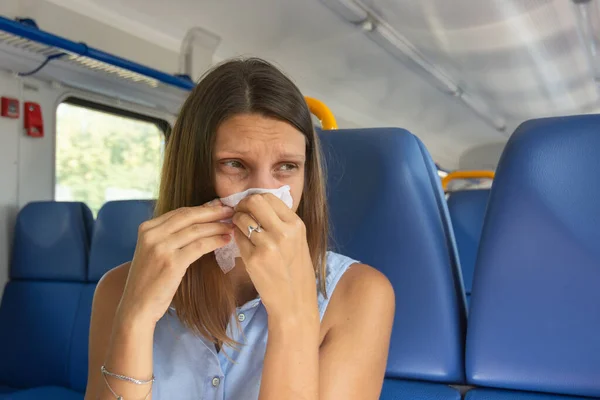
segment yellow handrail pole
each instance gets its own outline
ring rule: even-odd
[[[473,170],[471,171],[458,171],[450,172],[447,176],[442,179],[442,187],[445,192],[450,181],[454,180],[463,179],[489,179],[493,180],[495,176],[494,171],[482,170]]]
[[[331,130],[338,129],[337,122],[333,114],[329,108],[322,102],[314,98],[309,97],[305,97],[308,106],[311,113],[315,115],[321,122],[322,128],[326,130]]]

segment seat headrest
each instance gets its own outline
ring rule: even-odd
[[[486,209],[490,191],[489,189],[481,189],[479,190],[466,190],[449,193],[448,201],[448,206],[459,254],[464,284],[467,295],[471,294],[472,282],[475,266]]]
[[[467,347],[466,365],[469,382],[481,385],[585,396],[600,396],[600,341],[597,336],[600,325],[600,214],[598,210],[600,161],[600,115],[590,115],[534,120],[522,124],[510,139],[501,158],[490,197],[473,284]]]
[[[89,281],[96,282],[108,271],[132,259],[136,245],[139,225],[143,222],[152,218],[154,203],[148,200],[127,200],[123,201],[113,201],[105,203],[98,214],[92,239],[88,277]]]
[[[325,131],[320,133],[328,177],[328,196],[334,250],[373,266],[385,274],[394,286],[396,297],[396,313],[388,361],[386,376],[390,378],[409,378],[447,382],[460,382],[464,378],[463,365],[463,334],[465,327],[465,301],[453,237],[439,177],[435,166],[423,144],[406,130],[390,128]]]
[[[13,279],[72,281],[85,281],[89,249],[91,228],[93,224],[93,216],[90,209],[85,204],[78,202],[68,202],[41,201],[27,204],[18,214],[15,227],[12,263],[10,277]]]

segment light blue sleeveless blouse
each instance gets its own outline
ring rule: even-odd
[[[237,309],[229,325],[230,337],[243,345],[237,350],[225,347],[226,356],[222,351],[217,353],[213,344],[193,333],[183,326],[174,313],[166,313],[156,326],[153,349],[154,371],[156,378],[153,388],[152,399],[157,400],[175,399],[180,400],[254,400],[258,399],[267,340],[267,313],[259,299],[254,299]],[[318,303],[321,321],[332,294],[341,277],[350,266],[357,261],[336,253],[328,252],[326,281],[327,299],[319,292]],[[238,331],[234,317],[239,321],[243,332]]]

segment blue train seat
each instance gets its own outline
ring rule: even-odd
[[[0,397],[3,400],[84,400],[84,394],[63,387],[51,386],[47,386],[45,387],[40,387],[13,392],[5,396]]]
[[[450,193],[447,202],[459,255],[467,302],[470,302],[472,282],[485,214],[490,191],[489,189],[462,190]]]
[[[100,210],[95,224],[89,264],[88,280],[96,282],[109,270],[131,260],[133,257],[136,245],[139,225],[152,217],[153,213],[154,202],[149,200],[124,200],[106,202]]]
[[[72,344],[79,339],[75,337],[76,328],[90,326],[81,302],[85,285],[91,228],[93,223],[92,212],[83,203],[55,202],[35,202],[27,205],[19,212],[15,228],[13,254],[9,282],[6,287],[0,309],[0,399],[28,399],[53,398],[53,393],[60,392],[73,398],[83,399],[84,384],[78,381],[78,370],[81,366],[73,362],[75,357]],[[36,388],[31,390],[19,391],[28,388]]]
[[[387,128],[327,131],[320,132],[328,176],[328,195],[334,249],[342,253],[371,265],[384,273],[394,286],[396,297],[396,311],[382,400],[423,399],[460,399],[460,393],[446,384],[464,382],[464,351],[463,344],[466,320],[466,308],[459,263],[445,200],[435,166],[422,143],[407,130]]]
[[[588,115],[534,120],[522,124],[510,139],[501,158],[490,197],[473,284],[466,350],[466,372],[469,383],[496,389],[475,389],[467,394],[468,400],[533,399],[563,399],[558,395],[600,397],[600,341],[597,336],[600,325],[600,216],[598,212],[600,159],[600,115]],[[539,392],[532,394],[503,391],[498,389]]]

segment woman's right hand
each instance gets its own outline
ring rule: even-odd
[[[191,264],[203,256],[225,245],[232,239],[233,225],[219,222],[231,218],[234,212],[232,208],[223,206],[220,201],[216,200],[202,206],[177,209],[141,224],[139,228],[138,239],[122,298],[116,314],[128,321],[134,320],[148,324],[155,325],[168,309],[184,275]]]

